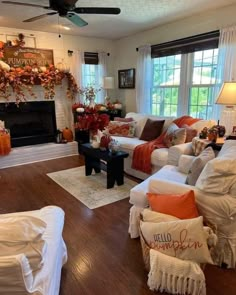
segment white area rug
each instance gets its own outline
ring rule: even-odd
[[[113,188],[107,189],[106,186],[106,173],[102,171],[101,173],[95,174],[95,173],[89,176],[85,176],[85,166],[74,168],[51,173],[46,174],[63,188],[89,208],[94,209],[129,197],[129,193],[130,189],[136,185],[137,183],[125,177],[124,178],[124,185],[119,186],[115,185]]]

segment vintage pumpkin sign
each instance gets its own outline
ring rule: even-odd
[[[24,47],[7,47],[5,48],[4,49],[4,59],[6,63],[12,67],[16,67],[27,66],[27,65],[32,66],[36,64],[38,67],[52,65],[50,64],[54,64],[53,55],[53,50],[45,49],[30,48]]]

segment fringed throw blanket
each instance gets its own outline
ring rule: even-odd
[[[150,289],[162,292],[167,292],[173,294],[181,294],[202,295],[206,295],[206,291],[205,278],[204,274],[200,266],[195,262],[182,260],[177,258],[168,256],[155,250],[151,249],[150,252],[150,271],[148,277],[148,285]]]
[[[151,161],[151,155],[154,150],[158,148],[164,148],[166,147],[164,143],[163,142],[166,132],[164,132],[157,138],[153,140],[143,144],[137,146],[134,150],[132,162],[132,168],[143,172],[149,174],[151,174],[152,170]],[[180,127],[184,125],[188,125],[189,126],[200,120],[200,119],[193,118],[189,116],[183,116],[179,118],[178,118],[173,121],[178,127]]]

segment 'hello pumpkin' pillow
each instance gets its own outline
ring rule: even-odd
[[[189,260],[194,261],[198,263],[208,263],[213,264],[213,262],[208,248],[206,235],[203,226],[203,217],[201,216],[196,218],[185,220],[181,220],[165,222],[156,223],[150,222],[144,222],[140,221],[140,229],[143,236],[146,242],[151,248],[169,256],[176,257],[185,260]]]

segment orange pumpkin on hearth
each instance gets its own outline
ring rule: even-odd
[[[62,133],[63,139],[68,141],[69,142],[73,141],[73,134],[72,130],[67,127],[66,128],[62,130]]]

